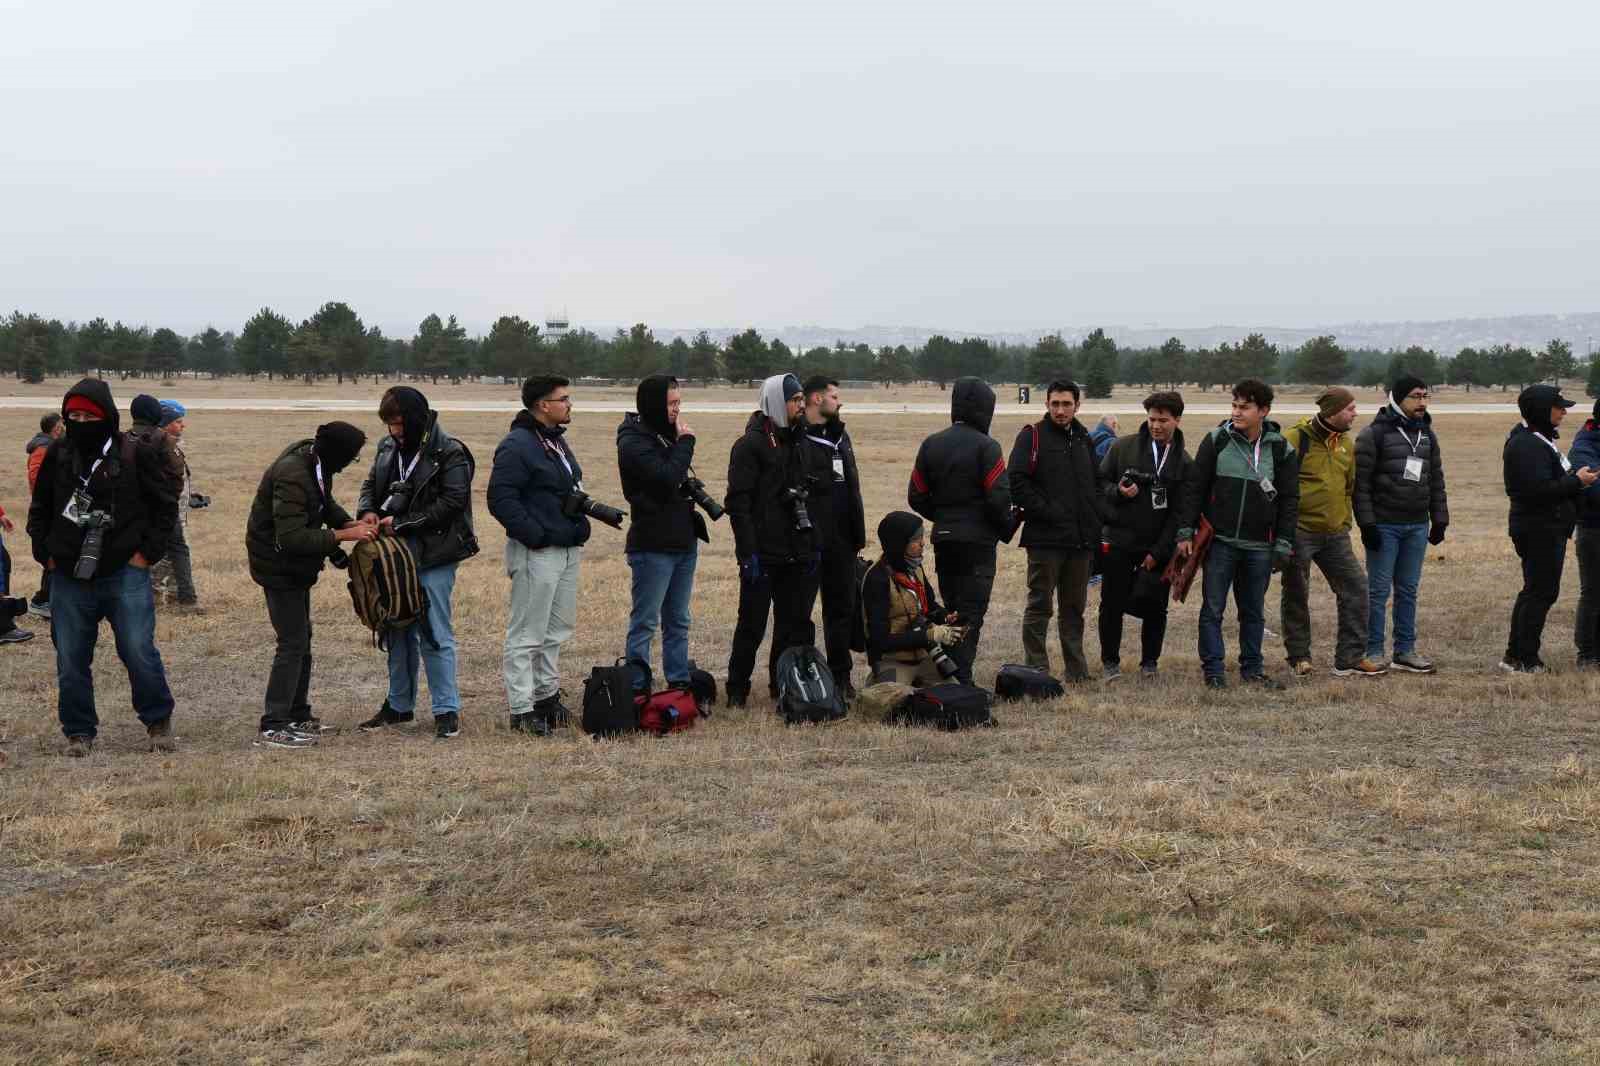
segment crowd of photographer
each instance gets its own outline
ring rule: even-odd
[[[1091,575],[1104,576],[1097,622],[1102,680],[1120,679],[1123,619],[1140,619],[1140,676],[1158,674],[1170,606],[1200,580],[1199,653],[1205,685],[1226,688],[1223,618],[1230,596],[1238,615],[1240,682],[1277,689],[1264,664],[1265,601],[1272,574],[1280,572],[1285,654],[1293,676],[1314,672],[1308,585],[1315,564],[1338,602],[1331,673],[1346,678],[1435,669],[1417,650],[1416,606],[1425,546],[1442,542],[1449,520],[1443,465],[1422,381],[1403,377],[1355,441],[1356,396],[1339,386],[1321,392],[1316,411],[1285,431],[1271,416],[1273,389],[1252,379],[1233,386],[1231,415],[1186,448],[1181,394],[1153,392],[1137,431],[1108,441],[1079,422],[1080,387],[1067,380],[1048,384],[1043,417],[1018,431],[1008,457],[990,433],[996,395],[976,377],[955,382],[950,424],[918,447],[906,493],[913,512],[893,511],[877,524],[878,556],[868,561],[860,472],[834,380],[779,374],[761,383],[758,406],[730,450],[726,497],[719,505],[694,471],[698,437],[683,415],[680,384],[664,374],[644,378],[615,438],[626,512],[590,497],[566,431],[573,417],[570,383],[553,375],[525,381],[521,409],[496,449],[486,492],[490,514],[505,528],[510,607],[502,664],[510,728],[542,736],[568,723],[559,656],[576,631],[578,576],[592,521],[627,530],[626,553],[633,583],[623,658],[648,665],[659,630],[665,684],[685,691],[698,683],[688,644],[699,547],[726,513],[740,572],[739,610],[726,673],[727,702],[744,706],[771,614],[767,685],[777,695],[781,655],[817,644],[814,616],[821,596],[826,670],[842,698],[854,695],[854,654],[865,652],[871,682],[918,688],[950,681],[970,686],[1003,541],[1028,553],[1022,648],[1027,667],[1049,672],[1048,629],[1054,615],[1066,682],[1089,679],[1083,628]],[[350,513],[335,500],[334,477],[360,459],[366,433],[338,420],[284,449],[262,475],[246,526],[246,553],[276,638],[256,743],[273,748],[309,748],[328,731],[310,704],[313,625],[310,591],[328,562],[377,587],[391,613],[369,624],[388,659],[388,695],[362,731],[413,722],[425,676],[437,737],[462,731],[452,603],[457,567],[479,552],[471,507],[476,460],[414,387],[385,391],[377,410],[385,430]],[[100,621],[108,621],[154,750],[171,750],[173,700],[154,638],[153,566],[173,557],[178,606],[197,604],[184,538],[186,509],[204,507],[180,444],[187,414],[181,403],[136,397],[126,432],[105,382],[85,378],[28,443],[29,540],[45,575],[32,601],[9,597],[10,558],[0,540],[0,644],[29,638],[14,622],[29,610],[49,620],[56,651],[60,718],[71,755],[91,750],[99,726],[90,671]],[[1577,529],[1582,590],[1576,635],[1580,667],[1600,663],[1600,404],[1566,456],[1555,442],[1570,402],[1551,386],[1532,386],[1519,396],[1520,419],[1503,449],[1510,532],[1524,572],[1501,670],[1538,674],[1543,622],[1558,593],[1567,541]],[[1384,657],[1390,595],[1394,654]],[[923,564],[931,546],[937,585]]]

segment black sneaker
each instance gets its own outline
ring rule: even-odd
[[[18,628],[13,628],[0,634],[0,644],[19,644],[34,639],[35,632]]]
[[[570,710],[561,702],[561,692],[536,702],[532,713],[540,715],[550,728],[564,728],[570,725],[571,717]]]
[[[437,739],[445,739],[457,737],[460,733],[459,715],[455,712],[448,712],[444,714],[435,716],[435,734]]]
[[[1204,686],[1209,689],[1218,690],[1226,689],[1227,685],[1226,678],[1221,675],[1206,675],[1204,679]]]
[[[358,725],[358,729],[365,731],[376,731],[387,726],[410,723],[414,721],[414,712],[401,713],[393,710],[386,699],[382,706],[374,716]]]
[[[1269,691],[1284,691],[1286,687],[1283,683],[1263,674],[1245,676],[1241,679],[1242,683],[1259,687]]]
[[[337,735],[340,731],[339,727],[324,724],[319,718],[313,716],[290,724],[289,728],[291,731],[318,738],[330,735]]]
[[[29,614],[47,621],[51,619],[51,609],[48,601],[38,602],[30,601],[28,611]]]
[[[509,728],[515,732],[523,732],[535,737],[548,737],[552,735],[552,729],[550,723],[539,710],[509,715]]]
[[[151,752],[169,753],[176,750],[176,741],[171,729],[171,722],[170,717],[147,726],[147,734],[149,738]]]
[[[262,730],[254,741],[254,746],[287,749],[301,749],[315,746],[319,743],[316,737],[286,729]]]
[[[726,706],[730,708],[746,708],[750,692],[749,684],[737,685],[728,682],[725,692]]]

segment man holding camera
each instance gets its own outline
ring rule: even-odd
[[[1274,394],[1270,386],[1256,379],[1245,379],[1233,386],[1231,418],[1202,438],[1188,482],[1178,532],[1177,557],[1185,560],[1194,550],[1193,538],[1203,517],[1216,531],[1204,567],[1202,606],[1199,619],[1199,651],[1207,688],[1226,688],[1222,622],[1230,589],[1239,611],[1239,665],[1242,682],[1280,690],[1283,685],[1265,675],[1262,654],[1265,597],[1272,572],[1281,572],[1290,564],[1299,500],[1298,457],[1269,416]]]
[[[428,609],[419,621],[391,635],[388,648],[389,692],[380,710],[358,727],[366,732],[413,720],[418,697],[418,672],[426,670],[436,737],[443,740],[459,735],[461,702],[456,677],[456,648],[452,625],[452,598],[458,564],[479,552],[472,521],[471,492],[476,463],[465,443],[445,433],[422,392],[407,386],[389,388],[380,399],[379,416],[387,429],[358,497],[360,520],[380,527],[382,534],[403,538],[416,562],[418,582]]]
[[[854,446],[842,420],[838,381],[817,375],[804,382],[804,439],[825,468],[824,481],[811,498],[811,514],[817,525],[820,560],[820,591],[827,662],[839,692],[848,699],[853,697],[851,641],[859,594],[856,582],[856,559],[866,543],[864,508]]]
[[[320,742],[322,727],[309,702],[312,656],[311,592],[327,560],[339,568],[347,564],[339,543],[373,540],[378,534],[377,524],[355,521],[332,497],[332,479],[355,461],[367,438],[359,428],[338,420],[319,426],[313,438],[292,442],[264,472],[250,509],[245,536],[250,576],[262,588],[276,640],[255,746],[288,749],[308,748]]]
[[[510,614],[502,662],[512,729],[542,736],[568,720],[569,712],[559,699],[559,656],[563,644],[572,638],[576,627],[578,573],[583,546],[591,534],[590,513],[620,527],[621,512],[594,503],[582,490],[582,470],[564,434],[572,419],[572,395],[567,378],[535,375],[524,382],[521,397],[524,406],[497,447],[487,493],[489,512],[507,530],[506,568],[511,581]]]
[[[959,667],[958,680],[970,685],[983,623],[992,593],[997,561],[997,545],[1010,531],[1012,499],[1005,457],[998,442],[989,435],[996,401],[992,389],[979,377],[962,377],[953,384],[950,427],[926,438],[919,448],[908,488],[908,502],[914,511],[932,522],[936,575],[950,609],[965,628],[964,640],[947,650]]]
[[[152,752],[174,750],[171,720],[174,702],[154,639],[154,605],[148,568],[163,556],[176,519],[177,485],[168,456],[119,430],[119,415],[107,384],[87,377],[66,392],[61,412],[68,425],[65,438],[52,444],[41,463],[30,506],[27,526],[36,560],[51,572],[52,635],[56,648],[59,716],[70,756],[86,756],[93,748],[98,726],[91,666],[101,620],[110,621],[119,655],[128,671],[134,709],[147,730]]]
[[[1180,427],[1185,404],[1179,392],[1155,392],[1145,399],[1146,420],[1137,433],[1120,439],[1104,454],[1099,471],[1109,509],[1103,533],[1102,573],[1104,578],[1098,620],[1103,676],[1109,682],[1121,677],[1120,654],[1124,614],[1141,582],[1155,581],[1172,555],[1185,485],[1192,465]],[[1167,597],[1164,585],[1159,596],[1141,597],[1141,677],[1156,676],[1167,624]]]
[[[1058,379],[1047,387],[1047,417],[1020,430],[1012,448],[1008,470],[1012,499],[1023,517],[1021,544],[1027,553],[1027,601],[1023,617],[1023,642],[1026,665],[1049,672],[1048,629],[1054,606],[1059,603],[1058,630],[1067,682],[1087,681],[1088,672],[1083,650],[1083,619],[1094,552],[1099,548],[1104,515],[1097,482],[1094,444],[1087,429],[1076,419],[1080,395],[1077,383]]]
[[[725,502],[735,538],[741,577],[739,614],[728,664],[727,691],[730,706],[741,706],[748,698],[756,651],[765,633],[767,604],[772,604],[773,634],[768,663],[769,689],[775,692],[777,658],[790,646],[816,646],[812,615],[819,589],[820,545],[810,511],[813,486],[828,484],[832,477],[817,451],[803,440],[804,402],[802,385],[794,373],[769,377],[761,387],[759,408],[749,419],[744,433],[731,449]]]
[[[696,509],[693,491],[704,497],[703,483],[693,477],[692,464],[696,441],[693,429],[680,417],[681,390],[675,377],[659,374],[644,378],[636,389],[636,412],[627,413],[616,431],[617,453],[622,489],[632,512],[625,548],[632,577],[632,605],[626,641],[626,656],[649,663],[658,625],[662,632],[662,674],[669,685],[687,687],[690,681],[689,648],[691,601],[698,556],[698,542],[710,540],[705,520]],[[722,514],[719,508],[711,512],[714,519]]]

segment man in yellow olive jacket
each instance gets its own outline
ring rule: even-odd
[[[1281,619],[1288,661],[1294,674],[1305,677],[1314,670],[1310,655],[1311,632],[1308,602],[1311,563],[1315,562],[1333,590],[1337,602],[1338,628],[1332,674],[1338,677],[1376,677],[1386,673],[1386,666],[1365,658],[1368,605],[1366,576],[1352,548],[1349,532],[1353,524],[1352,500],[1355,482],[1355,462],[1349,433],[1356,418],[1355,397],[1347,388],[1330,387],[1317,398],[1318,413],[1285,430],[1284,438],[1300,457],[1299,476],[1300,501],[1293,554],[1282,584]]]

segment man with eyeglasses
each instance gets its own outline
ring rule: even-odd
[[[582,547],[592,533],[588,517],[580,511],[567,515],[563,502],[582,487],[582,470],[564,434],[572,418],[572,398],[567,378],[535,375],[523,383],[521,399],[524,405],[496,450],[487,492],[488,510],[507,532],[506,569],[512,581],[510,615],[502,661],[512,729],[543,737],[568,720],[568,712],[559,699],[559,657],[562,646],[575,634],[578,575]]]
[[[1441,455],[1428,410],[1429,386],[1419,378],[1404,375],[1392,385],[1389,402],[1358,435],[1355,447],[1356,474],[1353,495],[1354,514],[1366,552],[1368,583],[1368,615],[1366,659],[1380,668],[1426,675],[1435,671],[1434,663],[1416,651],[1416,606],[1422,566],[1428,545],[1443,543],[1449,518]],[[1392,589],[1394,597],[1393,658],[1385,660],[1386,614]]]

